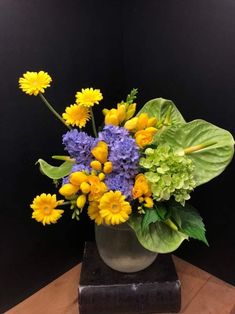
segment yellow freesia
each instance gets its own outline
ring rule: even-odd
[[[88,178],[86,174],[84,172],[80,171],[76,172],[75,172],[70,175],[69,180],[71,184],[78,187],[79,188],[82,182],[86,182]]]
[[[149,127],[144,130],[137,131],[135,134],[135,139],[137,144],[140,148],[144,148],[146,145],[150,145],[152,143],[154,135],[156,134],[157,130],[157,129],[153,127]]]
[[[104,163],[107,161],[108,152],[108,148],[107,144],[103,141],[100,141],[91,151],[92,155],[100,162],[103,164]]]
[[[85,206],[86,201],[86,197],[83,193],[82,195],[79,195],[76,202],[77,206],[79,209],[83,209],[84,205]]]
[[[68,183],[66,184],[65,184],[59,189],[59,193],[64,196],[67,197],[69,197],[76,193],[77,193],[77,192],[79,189],[79,187],[77,186],[72,185],[74,184]]]

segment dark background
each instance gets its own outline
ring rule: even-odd
[[[93,226],[85,216],[81,223],[71,221],[69,210],[56,225],[45,227],[31,219],[30,204],[34,196],[43,192],[52,193],[56,191],[50,180],[40,174],[35,163],[39,157],[49,161],[52,154],[63,154],[61,136],[66,131],[63,125],[50,115],[37,97],[24,95],[17,87],[18,78],[26,71],[46,70],[53,78],[52,87],[46,90],[46,96],[62,114],[66,105],[73,104],[75,92],[83,87],[100,88],[104,95],[103,106],[110,107],[116,105],[117,101],[123,99],[132,87],[139,87],[138,107],[151,98],[164,97],[174,101],[187,121],[200,117],[226,129],[234,134],[235,88],[235,2],[231,0],[194,0],[116,1],[74,0],[60,1],[0,0],[0,67],[1,71],[0,96],[1,190],[0,239],[0,312],[6,310],[51,281],[80,261],[85,239],[93,239]],[[235,256],[233,186],[234,161],[223,174],[208,184],[200,187],[193,193],[191,203],[198,208],[207,227],[207,237],[211,247],[196,241],[185,242],[175,254],[230,283],[235,284]],[[97,106],[95,112],[97,120],[101,121],[101,107]]]

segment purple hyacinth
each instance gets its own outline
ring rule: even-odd
[[[75,158],[77,163],[84,166],[84,167],[88,167],[89,166],[92,159],[91,150],[94,145],[95,139],[84,132],[80,132],[76,129],[72,129],[72,130],[63,135],[63,143],[65,146],[65,150],[67,150],[72,158]]]
[[[114,143],[110,150],[109,159],[109,161],[111,161],[113,165],[113,172],[119,174],[121,173],[125,179],[129,180],[134,178],[138,171],[139,159],[139,153],[138,148],[135,141],[132,137],[122,138],[121,140]]]
[[[98,138],[100,141],[104,141],[111,147],[115,142],[119,141],[124,138],[129,137],[129,133],[125,128],[111,125],[108,125],[104,127],[102,132],[99,132],[98,137]]]
[[[122,173],[118,174],[114,173],[110,173],[112,174],[106,176],[105,183],[107,186],[109,190],[117,191],[121,191],[123,195],[125,195],[128,200],[131,198],[131,192],[133,187],[134,181],[132,180],[128,180],[124,177]]]

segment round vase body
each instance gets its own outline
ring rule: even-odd
[[[129,273],[136,272],[142,270],[146,268],[153,263],[157,256],[157,253],[152,252],[144,248],[139,242],[134,232],[127,223],[125,223],[115,226],[100,225],[100,226],[95,225],[95,232],[96,242],[99,254],[103,261],[110,267],[115,270],[122,272]]]

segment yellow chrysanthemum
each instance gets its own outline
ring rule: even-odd
[[[86,123],[90,118],[90,112],[89,108],[85,107],[81,105],[73,104],[66,108],[65,112],[62,116],[66,123],[70,125],[79,127],[80,128],[85,127]]]
[[[98,206],[98,203],[96,202],[90,202],[88,209],[88,214],[91,220],[95,220],[95,223],[98,225],[102,224],[103,220],[103,219],[100,215],[100,210]]]
[[[19,80],[19,87],[27,94],[36,96],[40,93],[44,93],[45,89],[45,88],[49,87],[52,80],[48,73],[43,71],[37,72],[31,72],[27,71]]]
[[[44,194],[39,195],[34,198],[33,202],[30,206],[33,210],[32,216],[36,221],[40,222],[44,225],[54,223],[58,222],[57,221],[61,216],[64,211],[59,209],[56,209],[57,206],[63,204],[64,201],[62,200],[57,201],[55,193],[54,195],[42,193]]]
[[[98,104],[103,98],[102,94],[99,89],[87,88],[81,90],[81,92],[77,92],[75,96],[76,98],[76,103],[83,106],[90,107],[94,106],[94,104]]]
[[[114,225],[122,223],[128,220],[129,216],[131,213],[131,207],[129,203],[130,202],[125,201],[125,196],[119,191],[110,191],[106,193],[101,197],[99,206],[100,212],[99,212],[101,217],[104,218],[105,223],[109,225]]]

